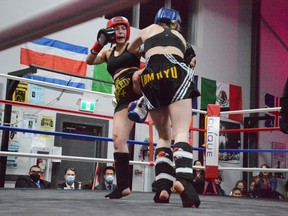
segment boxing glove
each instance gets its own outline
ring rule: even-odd
[[[115,42],[115,32],[113,28],[104,28],[100,29],[97,35],[97,40],[91,50],[91,53],[95,55],[97,55],[101,50],[108,42],[113,43]]]
[[[130,120],[138,123],[142,123],[146,120],[148,113],[146,106],[146,105],[143,95],[139,100],[133,101],[128,105],[128,117]]]

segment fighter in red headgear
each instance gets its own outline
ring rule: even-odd
[[[128,106],[131,101],[138,100],[140,97],[141,92],[136,92],[134,88],[132,80],[133,80],[140,66],[140,53],[138,56],[138,52],[132,53],[127,51],[128,44],[128,40],[130,36],[130,25],[128,20],[124,17],[120,16],[115,16],[107,22],[107,28],[101,29],[98,33],[97,40],[91,50],[86,59],[86,63],[90,65],[96,65],[105,62],[107,63],[107,70],[114,80],[115,86],[115,92],[114,92],[117,103],[114,110],[113,127],[114,155],[117,184],[117,188],[107,195],[105,197],[112,199],[117,199],[130,194],[129,171],[129,152],[127,142],[130,132],[134,124],[135,123],[128,119]],[[107,49],[102,49],[105,44],[112,43],[111,47]]]

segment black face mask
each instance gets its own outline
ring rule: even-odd
[[[36,173],[32,173],[30,176],[31,179],[35,182],[36,182],[40,179],[40,175]]]

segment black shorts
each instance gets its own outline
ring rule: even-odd
[[[136,69],[132,69],[122,74],[114,80],[115,90],[114,94],[117,102],[117,104],[115,108],[114,113],[122,110],[123,109],[128,107],[129,103],[140,98],[141,95],[136,94],[133,90],[133,88],[132,77],[135,71],[137,71]]]
[[[169,54],[164,54],[162,55],[154,55],[147,59],[146,63],[146,67],[143,72],[141,76],[141,89],[145,98],[146,98],[148,110],[151,110],[160,107],[167,106],[177,101],[185,99],[192,98],[200,96],[200,93],[196,87],[193,81],[194,70],[190,68],[184,63],[182,58],[178,56]]]

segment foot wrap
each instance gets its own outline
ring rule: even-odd
[[[181,192],[180,195],[182,202],[182,206],[185,207],[192,208],[190,207],[197,208],[199,207],[201,202],[197,193],[192,185],[192,182],[190,182],[185,179],[180,179],[180,178],[175,181],[178,181],[183,185],[184,189],[185,190]]]
[[[123,191],[128,188],[121,187],[117,187],[116,189],[109,194],[106,195],[105,198],[114,199],[119,199],[123,197],[129,195],[127,194],[128,195],[123,195]]]

